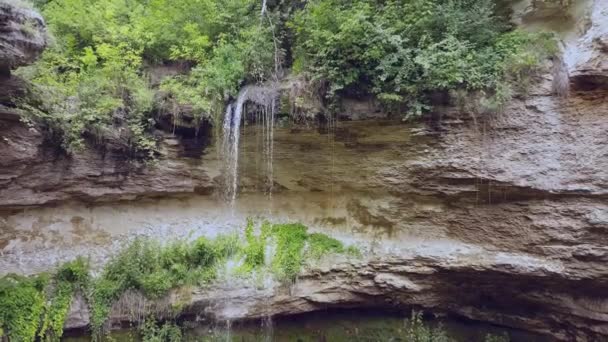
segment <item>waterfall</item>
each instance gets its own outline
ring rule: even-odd
[[[275,111],[278,95],[278,83],[273,83],[266,86],[245,86],[239,93],[235,102],[227,105],[222,128],[223,132],[222,137],[222,155],[224,178],[224,188],[223,195],[225,199],[233,208],[238,190],[239,154],[240,127],[243,118],[243,114],[247,115],[246,104],[251,103],[261,108],[257,113],[263,115],[256,115],[253,119],[257,124],[261,124],[264,132],[264,158],[266,166],[266,178],[269,183],[268,190],[269,194],[272,194],[273,176],[273,156],[274,152],[273,143],[274,137]]]
[[[263,341],[266,342],[272,342],[274,339],[274,324],[272,319],[272,315],[266,315],[262,320],[262,324],[261,322],[262,327]]]
[[[228,342],[232,342],[232,323],[230,319],[227,319],[226,322],[226,341]]]
[[[240,129],[243,107],[247,98],[248,88],[244,88],[239,94],[236,103],[228,105],[225,113],[223,127],[223,140],[222,145],[225,177],[224,192],[225,199],[232,205],[234,204],[236,197],[238,181],[238,158],[240,134]]]

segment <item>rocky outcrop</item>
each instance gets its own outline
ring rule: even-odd
[[[52,143],[46,143],[44,134],[36,128],[30,128],[18,120],[18,116],[0,117],[0,194],[0,208],[9,209],[31,206],[47,205],[65,201],[101,202],[139,199],[145,197],[153,197],[175,195],[185,193],[209,193],[214,187],[214,181],[209,176],[209,164],[205,170],[200,162],[184,156],[188,154],[187,145],[179,141],[200,141],[196,137],[186,138],[168,135],[163,141],[159,152],[163,154],[160,161],[153,163],[132,159],[118,151],[104,151],[90,148],[71,155],[65,154]],[[204,142],[195,143],[199,156],[203,152]]]
[[[571,75],[574,88],[585,91],[599,89],[604,91],[608,90],[608,60],[606,57],[608,54],[608,22],[606,21],[608,10],[608,3],[600,0],[595,0],[592,8],[589,13],[590,21],[590,25],[584,35],[578,42],[576,48],[573,48],[574,52]]]
[[[184,309],[180,315],[222,321],[240,319],[262,319],[269,316],[291,315],[327,309],[360,307],[384,309],[397,308],[417,308],[440,314],[454,314],[477,320],[544,333],[560,340],[588,341],[608,333],[608,324],[602,311],[604,302],[598,298],[602,288],[595,283],[593,271],[578,275],[577,279],[569,279],[561,262],[511,253],[491,252],[469,245],[452,246],[432,243],[425,245],[402,250],[398,255],[388,255],[363,261],[343,261],[305,271],[293,286],[268,288],[221,286],[206,290],[179,290],[159,301],[151,302],[136,293],[128,293],[113,306],[109,325],[138,321],[153,314],[159,317],[174,318],[176,306]],[[68,318],[67,328],[85,328],[87,321],[77,317],[88,317],[88,311],[76,300]],[[572,296],[572,289],[580,290],[581,295]],[[496,292],[497,283],[501,290]]]
[[[33,63],[47,46],[47,36],[45,22],[38,13],[22,5],[20,1],[2,1],[0,5],[0,120],[15,118],[15,114],[8,109],[15,106],[15,99],[27,97],[27,88],[25,82],[20,79],[10,75],[11,69]]]
[[[47,36],[45,23],[41,15],[33,10],[21,5],[19,1],[3,1],[0,5],[0,72],[6,73],[10,69],[33,63],[47,46]]]

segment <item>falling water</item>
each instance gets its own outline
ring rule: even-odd
[[[230,319],[227,319],[226,322],[226,341],[228,342],[232,342],[232,323]]]
[[[246,86],[240,93],[235,104],[228,104],[224,118],[223,129],[223,141],[222,145],[225,174],[224,194],[227,201],[233,206],[236,197],[238,178],[238,149],[239,145],[241,120],[244,104],[247,99],[248,89]]]
[[[247,114],[246,104],[251,103],[261,108],[261,115],[256,115],[254,118],[257,124],[261,124],[264,132],[264,158],[266,166],[266,177],[270,184],[268,188],[270,194],[272,193],[273,175],[273,157],[274,151],[273,147],[276,99],[278,98],[278,83],[273,83],[268,86],[247,86],[242,89],[238,95],[237,100],[226,107],[223,125],[222,158],[224,165],[225,184],[224,185],[224,198],[233,208],[235,202],[238,189],[238,160],[240,133],[240,127],[243,117],[243,113]]]
[[[263,341],[266,342],[272,342],[273,340],[274,330],[273,332],[274,326],[273,321],[271,315],[267,315],[262,321],[263,337],[264,335]]]

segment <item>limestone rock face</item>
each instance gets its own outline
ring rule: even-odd
[[[45,135],[36,128],[29,128],[19,121],[17,116],[8,115],[3,119],[0,115],[0,195],[0,207],[13,208],[53,204],[63,201],[81,201],[85,202],[131,200],[139,198],[186,193],[208,193],[215,185],[208,175],[209,169],[203,169],[201,164],[194,162],[188,158],[179,158],[185,152],[176,137],[168,137],[162,141],[161,151],[166,156],[155,164],[132,160],[117,151],[103,151],[88,149],[73,155],[67,155],[45,141]]]
[[[184,315],[209,318],[219,321],[245,319],[262,319],[269,316],[291,315],[327,309],[360,307],[385,309],[414,307],[436,313],[455,314],[472,319],[543,333],[563,341],[594,341],[608,334],[608,321],[600,308],[606,301],[590,295],[601,289],[597,283],[568,278],[564,273],[564,265],[559,261],[552,261],[539,257],[531,257],[518,253],[493,252],[461,245],[458,250],[429,252],[423,248],[414,248],[405,253],[362,261],[338,262],[326,267],[311,269],[303,273],[293,286],[270,288],[219,286],[208,290],[177,291],[158,301],[150,301],[136,293],[127,293],[113,306],[108,324],[118,326],[124,323],[138,321],[152,314],[164,318],[178,302]],[[65,328],[72,329],[87,327],[88,321],[77,318],[89,316],[87,308],[77,301],[72,306]],[[575,288],[589,295],[573,297],[571,291]]]
[[[0,71],[14,68],[33,63],[47,46],[47,36],[45,23],[41,15],[35,11],[12,3],[13,2],[0,2]]]
[[[571,75],[574,87],[583,90],[603,89],[604,90],[608,89],[608,58],[605,57],[608,55],[608,23],[606,13],[608,13],[608,2],[600,0],[595,0],[589,14],[590,20],[590,24],[587,31],[579,41],[574,55]]]
[[[189,292],[187,300],[174,293],[169,299],[188,303],[186,313],[241,319],[315,311],[331,307],[416,307],[548,334],[561,341],[598,341],[608,339],[608,88],[604,86],[608,50],[605,46],[608,13],[606,0],[591,1],[590,24],[574,44],[566,44],[565,59],[573,86],[568,98],[553,95],[551,74],[543,75],[529,98],[514,100],[503,113],[478,117],[446,108],[440,120],[413,127],[382,123],[342,122],[332,128],[303,131],[285,129],[274,133],[274,174],[259,171],[268,165],[254,139],[264,140],[253,128],[245,127],[240,159],[240,204],[245,215],[267,212],[259,209],[270,198],[251,194],[267,191],[269,182],[274,190],[271,206],[277,217],[300,220],[318,228],[372,232],[366,239],[380,242],[361,262],[338,261],[306,271],[291,289],[218,288]],[[77,235],[85,222],[96,231],[111,231],[94,219],[115,214],[106,207],[96,208],[94,202],[105,202],[121,211],[139,210],[127,223],[148,228],[162,221],[168,228],[173,225],[156,216],[163,206],[140,209],[134,199],[196,193],[205,196],[220,190],[221,160],[211,149],[193,159],[187,148],[186,135],[166,136],[162,145],[163,156],[154,164],[131,162],[118,153],[90,150],[68,157],[46,145],[41,131],[23,126],[14,115],[0,114],[0,209],[28,209],[0,216],[0,247],[4,253],[0,269],[18,269],[29,261],[26,255],[9,256],[25,244],[53,245],[67,234],[60,230],[62,212],[69,201],[87,202],[91,206],[70,215],[74,244],[89,237]],[[200,203],[184,201],[170,206],[170,214],[191,224],[199,219]],[[75,302],[67,328],[86,326],[86,307]],[[134,319],[117,308],[111,319],[117,321]],[[106,240],[124,238],[113,230]],[[163,302],[149,309],[163,312]],[[54,233],[47,241],[43,239],[46,229]],[[18,228],[17,221],[28,223]],[[59,207],[41,208],[53,204]]]

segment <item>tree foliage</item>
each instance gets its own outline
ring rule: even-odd
[[[546,35],[533,34],[512,30],[505,18],[496,14],[493,0],[424,0],[388,1],[360,0],[356,1],[334,0],[311,0],[295,17],[291,25],[297,31],[295,66],[331,83],[330,96],[348,93],[373,93],[386,103],[405,104],[409,109],[408,116],[420,116],[429,106],[429,94],[457,89],[472,91],[483,90],[493,94],[504,88],[506,82],[513,77],[522,76],[540,63],[551,51]]]
[[[18,71],[35,85],[35,99],[23,104],[28,120],[42,124],[68,150],[76,150],[84,146],[85,140],[103,145],[110,140],[133,151],[154,154],[155,142],[150,133],[155,125],[155,111],[159,108],[189,108],[200,118],[212,118],[221,113],[225,105],[244,83],[262,82],[276,75],[278,63],[292,67],[293,74],[303,74],[312,80],[311,84],[329,84],[327,95],[331,100],[346,94],[373,94],[389,106],[410,117],[420,116],[431,107],[431,95],[440,92],[481,93],[488,107],[499,107],[510,99],[511,95],[529,88],[529,76],[552,49],[547,36],[513,30],[502,5],[495,9],[494,0],[347,0],[272,1],[261,16],[262,1],[256,0],[36,0],[36,4],[47,20],[54,42],[38,63]],[[182,73],[164,80],[158,89],[150,87],[148,73],[155,65],[177,63],[185,67]]]
[[[153,153],[155,142],[148,133],[154,126],[154,91],[150,88],[147,70],[156,64],[174,61],[194,66],[188,75],[167,81],[163,86],[172,101],[193,106],[203,116],[207,115],[228,97],[235,94],[239,85],[247,78],[265,78],[268,60],[272,61],[272,46],[271,33],[258,17],[259,4],[252,0],[175,0],[57,0],[38,3],[55,41],[34,66],[24,68],[19,72],[35,85],[36,100],[23,105],[31,121],[43,124],[69,151],[82,148],[87,135],[100,144],[111,139],[135,150]]]

